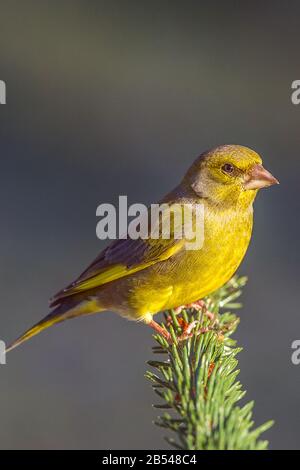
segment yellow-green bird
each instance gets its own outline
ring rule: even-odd
[[[250,241],[253,222],[253,202],[259,189],[279,183],[262,165],[262,160],[256,152],[246,147],[237,145],[222,145],[200,155],[191,166],[178,186],[164,197],[160,202],[171,206],[175,204],[191,207],[201,204],[203,208],[204,239],[202,245],[196,249],[188,249],[188,241],[186,237],[178,238],[172,232],[168,240],[162,234],[157,238],[120,239],[112,242],[76,280],[52,298],[50,306],[52,310],[48,315],[17,339],[7,350],[12,349],[53,324],[75,317],[109,310],[129,319],[141,321],[149,325],[168,338],[169,333],[152,319],[157,312],[191,304],[210,294],[228,281],[233,275],[242,261]]]

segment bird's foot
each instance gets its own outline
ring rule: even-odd
[[[188,304],[185,306],[181,306],[174,309],[175,314],[177,315],[181,313],[184,309],[188,308],[192,308],[197,311],[202,311],[204,315],[208,317],[211,321],[212,322],[212,326],[219,322],[216,315],[208,310],[206,305],[204,301],[202,300],[198,300],[198,301]]]
[[[180,317],[177,318],[178,323],[182,331],[180,335],[176,338],[178,342],[184,341],[196,335],[202,334],[207,332],[211,330],[215,325],[218,321],[215,315],[207,310],[206,306],[204,301],[200,300],[191,304],[175,309],[175,313],[177,314],[181,311],[186,308],[193,308],[198,311],[202,311],[211,321],[211,324],[207,327],[199,328],[195,331],[193,331],[199,323],[199,320],[195,320],[190,323],[186,322],[184,318]],[[173,344],[173,339],[168,330],[152,319],[146,323],[158,333],[166,339],[169,344]],[[172,324],[172,317],[168,316],[166,320],[167,327]]]
[[[183,331],[179,337],[176,339],[180,342],[192,337],[193,337],[195,333],[198,337],[199,334],[205,333],[209,331],[209,328],[201,328],[194,332],[193,331],[196,327],[199,322],[200,321],[196,320],[190,323],[186,323],[183,319],[178,319],[180,320],[179,322],[181,327]]]
[[[195,334],[193,331],[199,322],[196,320],[190,323],[185,322],[182,318],[178,319],[180,325],[182,329],[182,333],[177,338],[178,342],[184,341],[191,337]],[[146,323],[158,333],[166,339],[169,344],[173,343],[172,337],[170,333],[158,323],[153,320]],[[208,332],[211,329],[207,328],[201,328],[196,331],[196,335]]]

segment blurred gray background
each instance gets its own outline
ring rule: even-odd
[[[277,423],[266,435],[272,448],[299,448],[300,411],[299,406],[300,368],[291,364],[291,342],[300,338],[299,289],[299,235],[300,107],[291,103],[291,82],[300,78],[300,2],[186,1],[11,1],[0,1],[0,78],[7,83],[7,105],[0,106],[1,198],[1,299],[0,338],[10,341],[46,314],[49,297],[81,272],[105,245],[95,237],[96,207],[103,202],[116,202],[119,194],[127,194],[130,202],[152,203],[173,187],[196,156],[209,147],[225,143],[237,143],[250,146],[262,154],[265,165],[280,181],[282,185],[260,193],[255,206],[255,227],[251,246],[239,272],[249,276],[249,283],[244,292],[240,326],[235,336],[244,349],[240,356],[241,380],[247,391],[247,400],[254,399],[256,425],[272,417]],[[161,432],[150,423],[157,416],[151,405],[155,398],[143,375],[151,355],[152,333],[144,326],[125,321],[111,312],[62,324],[47,331],[8,356],[6,366],[0,366],[0,448],[89,449],[153,449],[166,448]]]

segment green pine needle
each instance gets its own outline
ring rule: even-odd
[[[255,429],[253,425],[252,415],[253,401],[242,407],[236,404],[245,394],[237,377],[238,373],[236,356],[242,349],[235,347],[235,342],[231,337],[239,322],[239,317],[228,311],[219,315],[219,308],[233,309],[242,306],[235,300],[240,296],[247,279],[243,277],[234,277],[224,286],[205,300],[207,308],[216,315],[218,321],[214,323],[202,313],[189,308],[177,317],[174,311],[166,312],[164,326],[172,337],[172,345],[159,335],[154,336],[157,343],[152,353],[164,355],[163,360],[152,360],[147,363],[156,372],[148,371],[145,376],[151,381],[155,393],[161,402],[153,406],[161,410],[168,410],[158,417],[155,424],[174,434],[166,437],[166,441],[174,448],[188,450],[261,450],[267,448],[268,442],[259,439],[260,435],[272,426],[273,422],[269,421]],[[191,338],[183,341],[178,341],[179,336],[183,333],[184,325],[194,320],[198,321]],[[208,332],[196,334],[203,328],[207,328]]]

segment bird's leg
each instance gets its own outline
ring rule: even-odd
[[[161,335],[170,343],[171,341],[171,336],[169,332],[164,328],[152,319],[152,320],[147,321],[146,324],[148,325]]]

